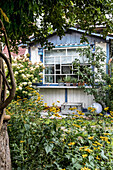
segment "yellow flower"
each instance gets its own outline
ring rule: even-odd
[[[85,147],[80,147],[79,150],[83,150],[84,148]]]
[[[79,118],[85,118],[83,116],[79,116]]]
[[[60,101],[57,101],[57,103],[60,103]]]
[[[65,167],[64,169],[60,169],[62,170],[66,170]]]
[[[74,107],[73,106],[73,110],[76,110],[78,108]]]
[[[88,139],[92,140],[94,137],[93,135],[92,137],[88,137]]]
[[[56,113],[52,116],[61,117],[58,113],[57,113]]]
[[[84,158],[88,156],[89,155],[85,154],[81,156]]]
[[[86,151],[90,153],[94,151],[90,150],[92,149],[86,148],[83,150]]]
[[[90,111],[92,112],[96,111],[96,108],[94,108]]]
[[[89,168],[85,167],[83,168],[80,169],[82,170],[91,170]]]
[[[79,115],[83,115],[85,114],[81,112],[83,111],[79,111],[78,113]]]
[[[70,146],[75,144],[75,142],[70,142],[68,145]]]
[[[100,142],[95,141],[96,144],[102,147],[102,144],[98,143]]]
[[[76,120],[79,122],[83,122],[83,120],[78,120],[80,119]]]
[[[100,160],[101,158],[100,159],[97,155],[96,159]]]
[[[12,126],[12,124],[8,124],[8,126]]]
[[[100,136],[100,138],[104,141],[105,141],[109,144],[111,143],[108,141],[108,137],[104,137]]]
[[[73,126],[80,128],[80,126],[76,124],[73,124]]]
[[[101,113],[98,114],[101,116],[103,116],[103,114]]]
[[[26,141],[20,141],[20,143],[24,143]]]
[[[104,110],[106,111],[110,108],[108,107],[104,108]]]
[[[111,85],[108,86],[111,87]]]
[[[53,107],[55,104],[56,103],[52,103]]]
[[[38,97],[37,100],[38,101],[42,98],[40,97]]]
[[[47,103],[44,103],[44,106],[47,107]]]
[[[88,107],[88,110],[92,110],[92,107]]]
[[[111,116],[113,116],[113,111],[110,111]]]
[[[80,117],[78,115],[74,115],[76,117]]]

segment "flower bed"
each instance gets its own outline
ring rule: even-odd
[[[43,102],[40,95],[38,93],[36,96],[28,100],[26,99],[18,99],[17,102],[13,102],[6,110],[12,117],[9,123],[8,128],[9,132],[11,153],[12,161],[12,165],[13,169],[52,170],[88,170],[112,170],[113,164],[113,117],[104,115],[102,113],[97,117],[94,113],[95,117],[91,120],[87,120],[83,113],[78,110],[78,114],[74,114],[75,108],[73,109],[73,113],[70,117],[62,118],[59,114],[59,108],[53,104],[52,108],[47,108],[49,117],[44,119],[40,117],[40,111],[44,109]],[[54,114],[54,119],[50,119],[48,118]],[[55,119],[60,117],[62,119]]]

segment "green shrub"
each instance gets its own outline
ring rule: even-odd
[[[80,48],[76,50],[79,52],[81,58],[83,58],[83,56],[85,56],[87,60],[84,65],[80,62],[79,58],[78,60],[77,58],[73,64],[74,68],[78,67],[79,69],[80,70],[76,73],[79,75],[80,80],[81,80],[86,83],[89,87],[90,88],[86,88],[85,86],[82,87],[87,94],[92,95],[94,96],[94,100],[99,103],[103,106],[103,108],[107,106],[113,111],[113,78],[106,74],[106,55],[102,48],[98,47],[95,48],[95,53],[92,53],[92,50],[90,46],[87,48]],[[88,62],[90,66],[86,66]]]

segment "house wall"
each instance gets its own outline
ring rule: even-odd
[[[75,31],[70,31],[72,30],[68,31],[68,32],[64,34],[66,35],[61,38],[63,39],[61,39],[56,35],[54,35],[54,34],[49,37],[48,40],[50,42],[54,44],[55,45],[62,45],[60,44],[64,45],[68,44],[66,45],[73,44],[80,44],[80,40],[82,39],[80,39],[82,35],[83,34]],[[100,43],[102,42],[105,43],[105,39],[104,41],[101,37],[97,37],[92,35],[93,36],[86,36],[88,40],[89,44],[94,44],[95,42]]]
[[[83,90],[84,89],[68,89],[68,102],[78,102],[83,103],[83,107],[86,108],[92,105],[93,101],[93,96],[89,95],[86,94]]]
[[[54,103],[58,106],[62,106],[60,105],[63,104],[65,101],[65,89],[57,89],[53,88],[51,89],[47,89],[43,88],[43,90],[41,87],[40,92],[40,94],[44,96],[42,97],[45,104],[46,102],[48,106],[52,106],[52,103]],[[56,102],[59,101],[60,101],[60,103]]]
[[[52,106],[52,103],[54,103],[58,106],[62,106],[60,105],[62,104],[67,101],[67,102],[82,103],[83,103],[83,107],[86,108],[92,105],[93,101],[93,96],[89,95],[86,94],[83,90],[84,89],[76,88],[66,88],[66,90],[64,86],[64,88],[53,87],[55,88],[51,87],[52,88],[48,87],[50,88],[40,88],[39,90],[41,95],[43,95],[43,100],[45,104],[46,102],[48,106]],[[59,101],[60,101],[60,103],[56,102]]]
[[[74,88],[72,87],[65,89],[65,87],[63,88],[53,86],[49,88],[45,88],[43,84],[42,87],[39,86],[40,90],[40,94],[44,96],[43,97],[44,103],[47,103],[48,106],[51,106],[53,102],[59,106],[65,102],[79,102],[83,103],[83,107],[86,108],[92,105],[93,101],[93,96],[89,95],[86,94],[83,90],[84,89]],[[85,45],[80,43],[80,40],[82,33],[75,31],[70,30],[61,39],[56,35],[54,34],[50,36],[49,35],[48,41],[52,43],[57,47],[64,47],[80,45],[79,46]],[[91,35],[92,36],[87,36],[89,43],[95,45],[95,47],[98,46],[102,47],[106,54],[108,55],[108,50],[106,42],[102,37]],[[36,45],[31,47],[31,61],[34,62],[39,62],[42,54],[40,56],[38,53],[38,49],[40,46],[40,44],[36,44]],[[56,102],[59,101],[60,101],[60,103]],[[105,68],[106,70],[106,67]]]
[[[35,62],[39,63],[40,59],[40,56],[38,54],[38,48],[34,46],[30,48],[31,58],[32,63],[36,63]]]

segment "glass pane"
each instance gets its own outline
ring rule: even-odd
[[[53,64],[54,62],[54,57],[46,57],[45,60],[45,64]]]
[[[63,81],[66,76],[64,75],[65,76],[60,75],[56,75],[56,83],[58,83],[62,80]]]
[[[60,71],[56,71],[56,74],[60,74]]]
[[[62,66],[61,69],[62,74],[72,74],[72,66]]]
[[[82,63],[88,63],[88,58],[85,57],[87,56],[82,56],[79,58],[81,64]]]
[[[51,53],[52,56],[57,56],[66,55],[66,49],[58,49],[56,50],[52,50]]]
[[[61,64],[65,64],[66,62],[66,56],[62,56],[64,57],[61,57]]]
[[[79,59],[79,55],[78,52],[76,56],[73,56],[73,61],[75,61],[75,59]]]
[[[76,54],[76,49],[67,49],[67,55],[70,55],[75,56]]]
[[[60,64],[60,57],[55,57],[55,64]]]
[[[72,56],[67,56],[66,59],[66,64],[72,63]]]
[[[46,74],[45,79],[45,83],[54,83],[54,76],[47,76]]]
[[[49,50],[45,50],[45,56],[50,56],[50,51]]]
[[[54,74],[54,65],[45,65],[45,74]]]
[[[56,67],[56,69],[60,69],[60,64],[57,64]]]
[[[45,56],[57,56],[66,55],[66,49],[54,49],[56,50],[52,50],[48,51],[50,50],[45,50]]]
[[[62,56],[61,59],[61,64],[68,64],[72,63],[72,56]]]
[[[78,79],[78,75],[77,74],[75,75],[71,75],[72,80],[74,77],[77,81]]]

